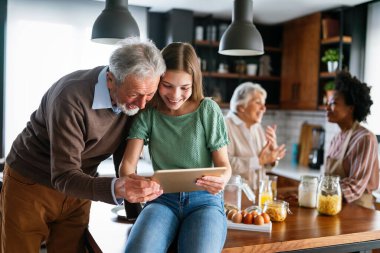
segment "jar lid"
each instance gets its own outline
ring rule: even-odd
[[[340,180],[340,176],[338,175],[324,175],[326,176],[322,176],[322,179],[333,180]]]
[[[318,181],[318,177],[314,176],[307,175],[303,175],[302,177],[301,175],[301,181]]]
[[[242,183],[242,179],[240,175],[232,175],[230,178],[230,179],[227,184],[232,185],[241,185]]]
[[[264,206],[277,207],[288,207],[289,205],[289,203],[285,201],[279,200],[275,200],[271,201],[266,201],[264,204]]]

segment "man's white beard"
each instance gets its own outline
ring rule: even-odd
[[[134,116],[132,115],[138,114],[136,113],[140,110],[139,109],[138,107],[133,109],[128,109],[125,104],[121,104],[117,103],[118,109],[119,107],[121,111],[125,114],[129,116]]]

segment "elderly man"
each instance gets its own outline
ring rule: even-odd
[[[100,163],[111,155],[119,162],[123,153],[131,115],[144,108],[147,101],[152,98],[157,89],[160,77],[166,70],[165,64],[159,51],[151,41],[143,42],[136,38],[124,40],[122,45],[111,54],[109,66],[102,66],[87,70],[76,71],[61,78],[45,93],[37,110],[32,114],[26,127],[15,140],[6,161],[4,173],[4,183],[0,200],[1,228],[1,243],[0,252],[38,252],[42,242],[46,240],[47,252],[84,252],[84,232],[88,225],[91,200],[117,204],[124,198],[130,202],[142,202],[151,200],[162,194],[158,184],[137,176],[117,178],[96,177],[97,168]]]

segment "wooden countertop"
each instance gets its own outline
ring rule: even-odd
[[[380,248],[380,212],[364,208],[351,204],[345,204],[341,212],[335,216],[322,216],[314,209],[303,208],[291,203],[290,208],[293,214],[289,215],[284,222],[277,223],[273,222],[271,234],[247,231],[229,230],[223,253],[240,252],[273,252],[299,250],[318,248],[316,252],[322,252],[325,248],[324,247],[340,246],[344,247],[348,244],[357,243],[361,245],[365,242],[366,246]],[[127,233],[131,225],[122,220],[118,219],[116,214],[112,213],[111,210],[114,206],[99,202],[93,202],[91,210],[89,229],[92,236],[101,250],[96,252],[111,252],[113,253],[124,252],[124,248],[127,237]]]
[[[338,215],[334,216],[325,216],[319,215],[316,209],[302,208],[292,204],[290,208],[293,214],[289,215],[284,222],[277,223],[273,222],[271,234],[252,232],[229,230],[224,252],[273,252],[306,249],[358,242],[376,240],[380,240],[380,212],[364,208],[351,204],[346,204]]]

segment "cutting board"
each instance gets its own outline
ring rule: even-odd
[[[308,166],[309,159],[309,155],[311,151],[313,142],[313,137],[312,132],[314,128],[322,128],[320,127],[322,126],[318,125],[309,124],[306,122],[302,124],[300,136],[299,141],[299,165],[304,166]]]

